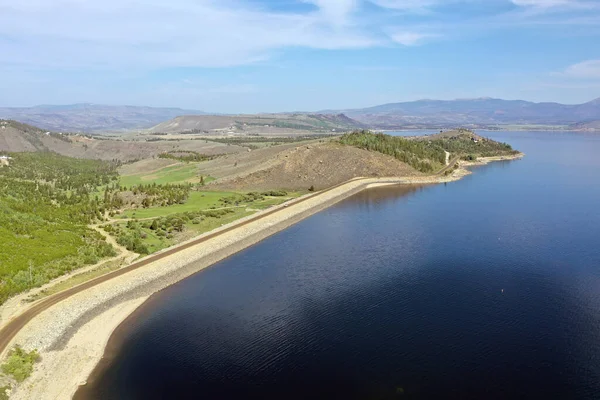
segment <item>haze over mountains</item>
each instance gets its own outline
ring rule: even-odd
[[[259,125],[264,117],[286,120],[283,124],[290,128],[301,128],[310,119],[307,115],[317,116],[308,125],[324,122],[323,128],[333,127],[393,129],[411,128],[488,127],[507,125],[551,125],[575,129],[598,129],[600,125],[600,98],[583,104],[569,105],[548,102],[537,103],[520,100],[507,100],[487,98],[444,100],[421,100],[409,102],[393,103],[360,109],[333,110],[321,111],[317,114],[304,113],[252,114],[237,116],[220,115],[217,119],[223,119],[223,127],[239,122]],[[204,118],[177,118],[183,116],[193,116],[212,115],[202,111],[173,108],[164,108],[129,106],[114,106],[90,104],[77,104],[62,106],[40,106],[24,108],[0,108],[0,118],[12,119],[52,131],[70,131],[93,132],[141,129],[149,129],[171,131],[179,125],[183,129],[204,129]],[[326,114],[333,114],[332,119],[324,118]]]
[[[43,105],[31,107],[13,108],[0,108],[0,118],[17,120],[40,128],[55,131],[91,132],[130,129],[139,129],[148,128],[165,121],[181,115],[198,115],[205,114],[201,111],[176,108],[164,108],[129,106],[118,106],[91,104],[59,105]]]
[[[446,127],[477,125],[483,126],[506,125],[552,125],[569,126],[577,124],[582,127],[595,121],[600,121],[600,98],[583,104],[575,105],[568,105],[556,103],[537,103],[520,100],[507,100],[486,98],[462,99],[448,101],[440,100],[423,100],[408,102],[386,104],[362,109],[342,110],[334,111],[344,113],[348,116],[372,127],[392,129],[406,127],[430,127],[435,126]]]

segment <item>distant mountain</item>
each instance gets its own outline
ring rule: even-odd
[[[115,106],[91,104],[76,104],[72,105],[45,105],[23,108],[0,108],[0,118],[17,120],[24,123],[35,125],[47,130],[60,131],[92,132],[122,130],[127,129],[142,129],[149,128],[163,121],[182,115],[201,115],[206,113],[201,111],[187,110],[176,108],[163,108],[128,106]]]
[[[504,125],[526,125],[531,124],[567,126],[591,121],[600,120],[600,98],[583,104],[575,105],[568,105],[556,103],[536,103],[520,100],[506,100],[486,98],[464,99],[447,101],[441,100],[423,100],[408,102],[387,104],[361,109],[330,111],[336,113],[341,112],[366,125],[376,128],[389,129],[411,127],[447,127],[475,125],[483,126]]]

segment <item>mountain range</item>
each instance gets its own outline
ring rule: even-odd
[[[85,103],[86,104],[60,105],[43,105],[31,107],[15,108],[0,108],[0,118],[15,120],[41,128],[53,131],[86,132],[139,129],[145,129],[181,115],[201,115],[206,114],[201,111],[176,108],[164,108],[129,106],[119,106],[101,105]]]
[[[333,110],[320,111],[314,115],[325,121],[324,115],[333,115],[336,125],[354,128],[398,129],[407,128],[445,128],[458,126],[480,128],[489,128],[510,125],[551,125],[570,129],[585,130],[600,129],[600,98],[583,104],[571,105],[549,102],[536,103],[520,100],[507,100],[487,98],[443,100],[421,100],[409,102],[392,103],[359,109]],[[149,129],[167,121],[183,116],[216,115],[196,110],[131,106],[116,106],[89,104],[75,104],[62,106],[47,105],[21,108],[0,108],[0,118],[12,119],[52,131],[99,132],[144,129]],[[311,113],[284,113],[280,114],[252,114],[236,116],[222,114],[218,116],[237,119],[247,118],[264,120],[264,117],[280,119],[299,119],[303,121],[285,121],[297,125],[302,125],[307,122],[299,115]],[[334,121],[327,121],[322,128],[326,128]],[[194,120],[198,129],[203,124]],[[170,125],[180,125],[178,119]]]
[[[549,102],[537,103],[520,100],[507,100],[488,98],[476,98],[478,99],[440,100],[422,100],[398,103],[392,103],[361,109],[337,110],[329,112],[342,113],[364,124],[375,128],[392,129],[408,127],[438,127],[513,125],[556,125],[568,127],[578,124],[580,127],[600,121],[600,98],[583,104],[569,105]]]

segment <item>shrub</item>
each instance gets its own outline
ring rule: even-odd
[[[278,191],[272,190],[270,191],[266,191],[261,193],[262,197],[263,196],[280,197],[287,196],[288,193],[286,191],[280,190]]]
[[[17,345],[15,348],[10,351],[7,361],[0,367],[5,374],[12,375],[17,382],[21,382],[31,375],[34,363],[38,361],[40,357],[36,350],[32,350],[31,352],[27,352]]]
[[[9,400],[9,396],[8,396],[7,392],[10,388],[10,386],[6,385],[7,386],[0,387],[0,400]]]

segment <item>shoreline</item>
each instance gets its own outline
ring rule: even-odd
[[[322,192],[301,197],[284,204],[236,221],[176,246],[176,248],[203,237],[221,233],[202,242],[131,271],[78,293],[45,310],[34,318],[18,332],[7,349],[18,343],[28,350],[37,349],[42,356],[31,377],[17,387],[11,395],[11,399],[38,399],[71,398],[81,385],[94,378],[114,334],[128,318],[134,318],[136,311],[155,293],[263,240],[268,237],[361,191],[374,187],[403,184],[422,185],[455,181],[471,173],[465,167],[521,158],[525,155],[521,153],[512,156],[492,157],[470,162],[459,161],[459,168],[447,176],[436,176],[401,178],[357,178]]]

